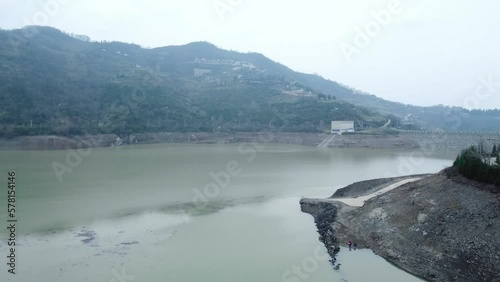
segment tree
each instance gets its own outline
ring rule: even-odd
[[[454,165],[458,170],[459,173],[470,179],[485,183],[490,183],[495,185],[500,186],[500,167],[496,166],[484,161],[478,151],[482,150],[483,146],[479,145],[477,148],[473,146],[467,149],[462,151],[457,157],[454,163]],[[496,163],[500,165],[500,158],[497,154]]]
[[[496,144],[494,144],[492,151],[492,152],[491,156],[494,157],[498,155],[498,149]]]
[[[479,145],[478,146],[478,152],[481,157],[484,157],[485,149],[484,150],[484,145],[483,141],[480,141]]]
[[[483,141],[481,140],[478,146],[478,151],[479,155],[483,162],[488,164],[491,165],[491,159],[489,154],[485,148],[485,145]]]

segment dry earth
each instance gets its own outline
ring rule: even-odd
[[[352,207],[338,201],[310,199],[301,200],[302,210],[314,215],[321,237],[331,254],[335,255],[334,251],[341,241],[355,240],[359,247],[371,248],[374,252],[406,271],[430,281],[500,281],[500,198],[498,188],[468,180],[459,175],[451,168],[434,175],[427,176],[417,181],[405,184],[393,190],[368,200],[362,207]],[[402,179],[381,180],[367,181],[352,185],[336,192],[334,197],[352,197],[365,195],[384,188]]]

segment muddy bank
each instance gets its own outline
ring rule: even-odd
[[[466,179],[456,174],[451,168],[437,174],[425,177],[418,181],[407,184],[367,201],[363,207],[357,208],[348,206],[332,199],[319,200],[301,199],[302,210],[313,215],[318,226],[318,230],[328,244],[345,244],[349,239],[358,242],[358,247],[369,248],[379,255],[406,271],[429,281],[500,281],[500,206],[500,196],[495,187],[481,184]],[[393,179],[384,184],[382,180],[367,181],[349,186],[335,193],[334,197],[354,197],[364,195],[385,187]]]
[[[133,134],[126,136],[119,136],[114,134],[98,135],[72,136],[26,136],[10,138],[0,138],[0,150],[47,150],[72,149],[91,146],[97,147],[121,146],[129,144],[180,143],[205,144],[261,143],[291,144],[295,145],[316,146],[328,136],[328,134],[277,132],[245,132],[223,133],[187,133],[174,132],[170,133],[149,133]],[[416,149],[421,148],[428,151],[437,150],[451,150],[455,151],[478,143],[481,139],[487,143],[500,143],[500,136],[464,135],[452,135],[444,137],[440,135],[408,133],[382,134],[369,134],[357,133],[338,136],[329,144],[329,148],[363,148],[386,149]]]
[[[9,139],[0,139],[0,149],[9,150],[41,150],[64,149],[74,149],[80,147],[98,147],[121,146],[129,144],[181,143],[202,144],[222,144],[247,143],[270,143],[315,146],[325,139],[328,135],[324,134],[278,132],[259,132],[255,133],[249,132],[223,133],[177,133],[151,133],[135,134],[124,137],[120,137],[114,134],[100,135],[93,135],[69,137],[55,136],[29,136],[17,137]],[[353,135],[349,137],[345,136],[341,136],[331,143],[329,147],[356,148],[362,147],[375,148],[399,148],[408,149],[417,148],[417,146],[413,141],[392,136],[385,138],[375,135],[371,136],[361,136]]]
[[[336,191],[329,199],[341,198],[354,197],[358,197],[368,195],[376,192],[382,189],[387,186],[397,182],[403,180],[415,177],[422,177],[431,176],[428,174],[424,174],[422,175],[416,175],[400,177],[386,178],[369,180],[357,182]]]
[[[334,264],[336,260],[336,254],[339,252],[341,244],[352,240],[356,242],[361,242],[360,238],[351,235],[347,236],[343,236],[337,231],[339,218],[350,212],[354,211],[357,207],[352,207],[334,200],[340,198],[356,198],[374,193],[393,183],[410,178],[411,177],[395,177],[393,178],[387,178],[370,180],[357,182],[338,190],[329,199],[311,199],[307,198],[301,199],[300,203],[302,212],[309,213],[314,217],[316,226],[319,234],[319,240],[323,242],[329,254],[331,255]],[[367,245],[365,242],[364,246],[366,249]],[[422,177],[428,175],[420,175]]]

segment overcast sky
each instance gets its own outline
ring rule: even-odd
[[[150,47],[185,44],[194,41],[209,41],[222,48],[243,51],[259,52],[298,71],[314,73],[386,99],[418,105],[453,105],[478,108],[500,108],[500,23],[498,14],[500,1],[489,0],[311,0],[143,0],[0,0],[0,27],[4,29],[18,28],[28,24],[49,25],[72,33],[89,35],[93,40],[114,40],[134,43]]]

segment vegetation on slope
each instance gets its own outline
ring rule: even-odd
[[[272,130],[314,132],[328,130],[330,120],[354,120],[358,128],[380,128],[389,118],[393,127],[412,129],[424,127],[429,129],[478,130],[500,130],[500,111],[468,111],[458,108],[435,107],[427,108],[409,106],[383,100],[372,95],[366,95],[319,76],[299,73],[256,53],[241,53],[223,50],[204,42],[150,49],[144,49],[137,45],[114,42],[91,42],[87,39],[79,40],[51,27],[33,27],[37,32],[32,36],[26,36],[26,30],[0,31],[0,136],[32,135],[45,134],[72,135],[95,133],[115,133],[121,135],[133,132],[182,131],[247,131]]]
[[[470,179],[489,184],[495,184],[496,186],[500,186],[500,165],[499,146],[495,145],[491,152],[486,152],[483,145],[481,144],[478,146],[473,146],[461,152],[457,157],[454,163],[454,167],[456,167],[461,174]]]
[[[66,135],[109,133],[125,135],[135,132],[181,131],[240,131],[279,130],[309,132],[320,132],[329,128],[330,120],[343,119],[354,120],[359,126],[376,127],[383,125],[386,118],[379,113],[341,101],[330,95],[325,95],[297,82],[258,67],[242,58],[242,54],[221,50],[207,43],[199,43],[154,49],[143,49],[138,46],[114,42],[90,42],[78,40],[54,29],[38,27],[40,33],[29,39],[22,36],[22,31],[0,31],[0,98],[3,102],[0,106],[0,136],[49,134]],[[245,54],[258,61],[267,61],[262,55]],[[275,68],[282,68],[277,63]]]

